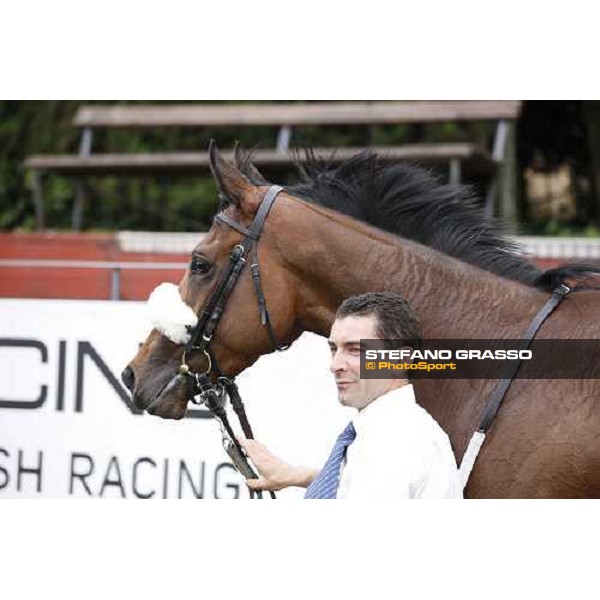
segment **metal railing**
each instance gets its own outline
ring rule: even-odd
[[[119,300],[121,292],[121,272],[124,270],[163,270],[174,269],[181,270],[187,268],[188,263],[164,262],[143,262],[121,261],[96,261],[74,260],[34,259],[0,259],[0,268],[4,267],[15,268],[59,268],[88,269],[110,270],[111,274],[110,296],[110,300]]]

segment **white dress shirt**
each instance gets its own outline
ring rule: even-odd
[[[357,435],[353,443],[348,447],[337,493],[337,498],[382,498],[397,499],[420,498],[462,498],[462,492],[455,458],[447,435],[429,413],[416,403],[413,386],[409,383],[378,398],[361,410],[353,420]]]

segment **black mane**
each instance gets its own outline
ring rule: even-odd
[[[285,188],[289,193],[305,200],[337,211],[402,237],[421,243],[453,257],[504,277],[550,291],[563,280],[573,277],[578,279],[597,272],[598,268],[585,265],[566,266],[546,271],[540,270],[519,254],[519,246],[507,239],[505,229],[499,221],[485,218],[471,190],[465,186],[443,184],[426,169],[406,164],[383,164],[373,152],[364,151],[336,166],[315,158],[309,151],[302,160],[295,161],[301,181]],[[239,166],[258,184],[266,183],[252,167],[249,155]]]

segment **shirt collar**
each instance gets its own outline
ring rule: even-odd
[[[384,394],[370,403],[355,416],[352,420],[358,435],[367,422],[380,418],[391,410],[397,411],[399,409],[408,408],[414,405],[416,402],[413,385],[409,383]]]

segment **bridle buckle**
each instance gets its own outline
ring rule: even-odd
[[[207,404],[212,412],[217,406],[223,408],[224,408],[227,396],[225,387],[222,383],[218,382],[215,384],[208,382],[207,385],[208,378],[206,373],[202,374],[194,373],[193,375],[197,387],[201,390],[199,394],[191,398],[192,402],[197,405]]]
[[[231,260],[234,261],[240,260],[243,263],[245,263],[245,258],[243,255],[245,251],[245,249],[243,245],[242,244],[238,244],[233,248],[231,256]]]
[[[556,289],[552,292],[561,297],[563,297],[569,294],[572,290],[572,288],[567,285],[563,283],[561,283]]]

